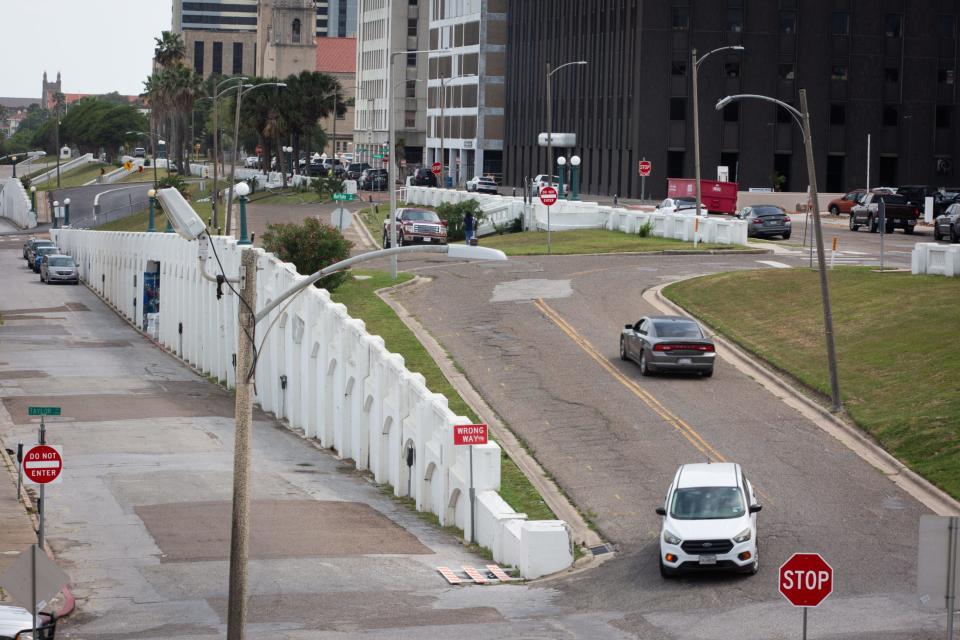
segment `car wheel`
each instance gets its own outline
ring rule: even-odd
[[[839,215],[839,210],[837,206],[836,205],[832,205],[829,209],[829,211],[832,215],[837,216]]]
[[[915,227],[908,224],[904,227],[904,233],[910,235],[914,234]]]
[[[877,233],[879,229],[879,222],[871,216],[867,221],[870,234],[871,233]]]
[[[669,579],[673,578],[676,574],[674,570],[666,566],[661,557],[659,560],[659,568],[661,577],[665,579]]]
[[[960,242],[960,235],[955,228],[951,226],[950,231],[950,243],[956,243]]]
[[[853,214],[851,214],[849,220],[849,229],[852,231],[858,231],[860,227],[860,225],[855,223],[855,218]]]
[[[938,226],[935,226],[934,229],[933,234],[934,238],[937,242],[942,240],[944,236],[943,235],[940,231]]]
[[[701,373],[702,377],[709,378],[713,376],[714,370],[712,367],[711,369],[704,371]]]
[[[886,234],[890,234],[894,233],[895,229],[895,225],[891,224],[886,224],[885,227],[885,232]]]
[[[787,232],[782,235],[782,237],[785,241],[786,240],[790,239],[791,235],[791,232]]]
[[[640,370],[642,376],[651,376],[651,371],[647,363],[646,358],[645,351],[642,351],[640,360],[639,364]]]
[[[624,361],[630,360],[629,359],[626,352],[625,345],[625,341],[621,336],[620,343],[620,359]]]

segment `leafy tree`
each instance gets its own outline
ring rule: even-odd
[[[472,213],[475,219],[474,226],[475,230],[484,216],[480,208],[479,202],[475,200],[466,200],[459,203],[443,203],[436,208],[436,212],[441,219],[447,222],[447,233],[448,241],[465,240],[465,235],[463,225],[463,221],[465,216],[468,211]]]
[[[264,248],[286,262],[292,262],[301,274],[308,275],[349,257],[352,243],[344,238],[338,229],[312,218],[306,218],[303,223],[269,224],[262,239]],[[315,286],[333,291],[348,278],[348,271],[341,271],[316,281]]]

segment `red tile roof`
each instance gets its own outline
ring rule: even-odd
[[[316,71],[330,73],[355,73],[356,65],[356,38],[317,37]]]

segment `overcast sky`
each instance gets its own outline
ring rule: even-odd
[[[142,82],[150,72],[155,37],[171,27],[172,2],[168,0],[0,0],[4,13],[0,21],[0,55],[4,61],[0,68],[0,96],[9,97],[40,98],[43,72],[47,72],[49,81],[55,81],[57,72],[62,72],[62,92],[98,94],[116,91],[122,94],[137,95],[142,91]]]

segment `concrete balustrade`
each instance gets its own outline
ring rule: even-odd
[[[598,204],[594,202],[559,200],[549,211],[550,230],[556,232],[571,230],[596,228],[635,234],[648,222],[652,223],[651,236],[693,241],[694,221],[692,217],[674,214],[660,214]],[[407,203],[435,207],[443,203],[457,203],[467,200],[477,200],[489,218],[478,227],[478,236],[495,232],[495,224],[506,224],[523,215],[525,228],[547,230],[548,207],[536,200],[530,205],[525,205],[522,198],[516,197],[483,194],[427,187],[408,186],[407,191]],[[733,218],[700,218],[698,233],[699,241],[727,245],[747,245],[747,222]]]
[[[61,163],[59,169],[61,177],[66,172],[76,168],[84,166],[91,163],[97,162],[92,153],[87,153],[71,160]],[[31,179],[31,185],[38,186],[46,183],[52,180],[55,181],[57,174],[57,168],[55,167]]]
[[[7,178],[0,180],[0,217],[6,218],[21,229],[31,229],[37,226],[37,215],[31,211],[31,204],[30,199],[19,178]],[[41,194],[37,193],[38,200]]]
[[[928,274],[933,275],[941,275],[949,277],[955,277],[960,276],[960,245],[950,245],[935,243],[916,243],[911,255],[911,270],[913,274],[918,275]]]
[[[378,483],[390,483],[396,496],[411,496],[420,510],[438,515],[441,525],[461,527],[470,538],[469,447],[454,447],[452,425],[470,423],[466,417],[453,415],[444,396],[430,392],[421,375],[408,371],[401,356],[388,352],[381,337],[368,334],[362,321],[350,318],[344,305],[333,303],[327,291],[310,287],[258,324],[257,341],[263,340],[256,376],[256,403],[270,412],[373,475]],[[188,243],[176,235],[58,229],[50,232],[59,247],[77,259],[82,279],[121,315],[141,328],[147,326],[142,308],[144,271],[160,271],[160,301],[156,341],[200,370],[232,387],[236,383],[233,362],[237,339],[237,297],[227,288],[218,302],[214,285],[200,278],[196,243]],[[501,447],[494,443],[474,447],[473,472],[476,493],[476,539],[491,551],[497,562],[518,567],[525,578],[534,578],[569,567],[573,560],[569,529],[563,521],[529,521],[499,498]],[[259,249],[258,304],[261,308],[303,277],[292,266]],[[238,272],[241,249],[232,238],[215,237],[212,242],[228,276]],[[408,446],[415,450],[413,468],[405,465]]]

